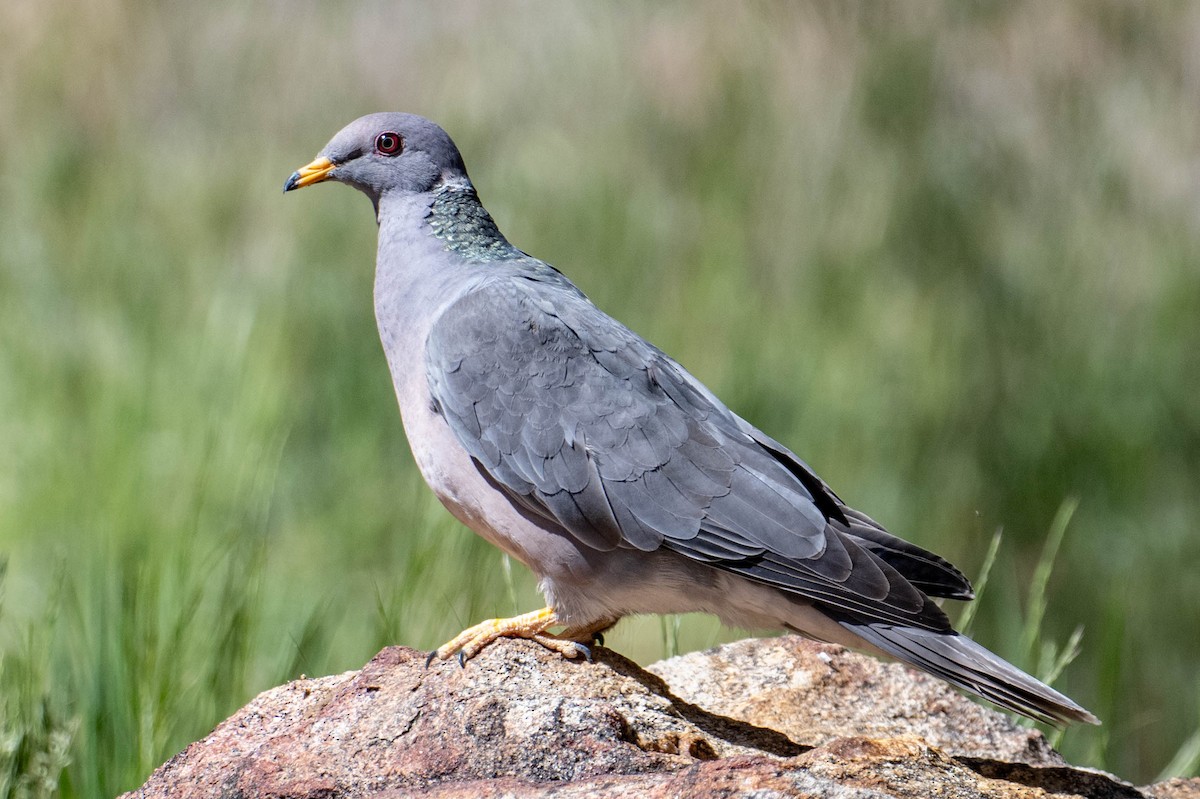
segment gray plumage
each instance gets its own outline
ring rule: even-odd
[[[1079,705],[955,632],[932,597],[972,599],[971,585],[945,559],[893,536],[867,516],[850,508],[796,455],[731,411],[678,363],[594,306],[565,276],[509,244],[479,201],[457,149],[440,127],[409,114],[375,114],[356,121],[335,136],[317,160],[292,176],[285,190],[329,179],[351,184],[371,197],[380,227],[376,280],[376,314],[407,434],[421,473],[445,505],[464,523],[533,569],[558,621],[574,629],[596,629],[636,613],[710,612],[737,626],[782,628],[897,658],[1018,713],[1056,723],[1097,720]]]

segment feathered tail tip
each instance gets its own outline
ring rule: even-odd
[[[1019,669],[970,639],[954,632],[938,632],[917,628],[878,624],[859,624],[841,622],[842,626],[873,646],[904,662],[1002,707],[1032,719],[1062,727],[1070,723],[1101,724],[1098,718],[1066,696]]]

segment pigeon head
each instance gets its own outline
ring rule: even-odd
[[[337,133],[312,162],[293,173],[284,186],[284,192],[332,179],[355,187],[370,197],[377,208],[381,197],[391,194],[422,194],[446,182],[467,181],[467,175],[461,156],[450,137],[437,125],[422,117],[404,113],[376,113],[359,118]]]

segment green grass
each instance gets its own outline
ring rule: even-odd
[[[0,32],[0,553],[7,561],[0,626],[0,795],[108,796],[135,786],[156,766],[259,691],[290,677],[356,668],[387,642],[429,648],[478,618],[536,607],[533,580],[456,524],[428,495],[408,456],[370,310],[374,229],[366,200],[337,186],[281,196],[282,181],[347,121],[366,111],[404,108],[439,119],[459,141],[484,200],[514,243],[562,268],[602,306],[677,357],[742,414],[797,450],[851,503],[974,574],[988,564],[986,595],[969,621],[976,638],[1031,670],[1062,671],[1056,684],[1104,718],[1104,728],[1068,731],[1060,743],[1067,757],[1138,780],[1197,771],[1200,586],[1186,571],[1200,559],[1199,293],[1195,187],[1194,14],[1187,5],[1075,4],[588,4],[183,6],[15,1]],[[738,635],[693,616],[622,623],[609,643],[643,662]]]

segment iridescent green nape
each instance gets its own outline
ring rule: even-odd
[[[522,253],[510,244],[501,233],[491,217],[481,204],[475,190],[469,186],[443,189],[435,198],[429,211],[428,222],[436,237],[444,241],[447,249],[457,252],[470,259],[482,261],[503,260],[524,257]]]

